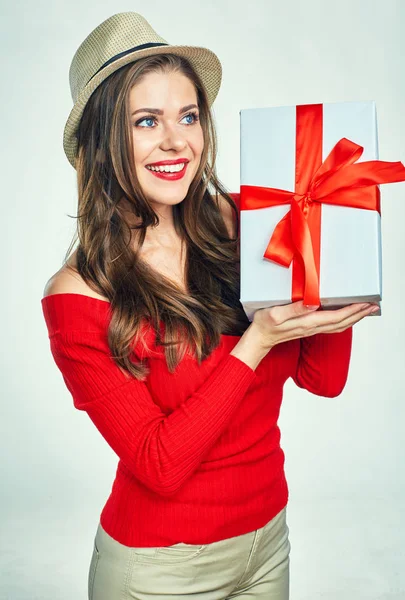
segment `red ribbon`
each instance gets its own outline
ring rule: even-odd
[[[292,302],[303,299],[305,305],[320,306],[319,288],[321,213],[321,204],[331,204],[380,211],[380,194],[377,184],[405,181],[405,166],[400,162],[385,162],[376,160],[356,163],[365,149],[344,137],[334,147],[323,163],[322,160],[323,104],[297,106],[295,185],[295,192],[278,189],[245,185],[241,185],[240,210],[249,210],[286,204],[291,204],[291,209],[277,224],[263,257],[288,268],[293,261],[292,284]]]

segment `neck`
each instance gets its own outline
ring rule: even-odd
[[[179,235],[176,231],[174,224],[173,209],[172,205],[152,204],[152,207],[158,216],[160,223],[156,226],[147,228],[143,245],[143,249],[160,248],[175,248],[179,246],[181,242]],[[139,223],[139,218],[136,217],[126,202],[123,205],[123,214],[128,223],[133,225]],[[136,235],[135,230],[134,231],[134,235]]]

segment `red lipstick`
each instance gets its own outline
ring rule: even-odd
[[[158,178],[163,179],[169,181],[178,180],[184,177],[189,159],[181,158],[179,159],[162,161],[148,164],[148,166],[157,166],[174,165],[184,163],[184,167],[180,171],[176,172],[170,172],[152,171],[151,169],[147,169],[151,174]]]
[[[186,158],[178,158],[180,159],[167,160],[158,162],[150,163],[145,166],[156,166],[173,165],[183,163],[187,164],[190,160]]]

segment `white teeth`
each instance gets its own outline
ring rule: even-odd
[[[184,169],[185,163],[178,163],[180,164],[173,165],[153,166],[147,166],[146,168],[153,171],[164,172],[171,172],[171,173],[175,172],[179,172]]]

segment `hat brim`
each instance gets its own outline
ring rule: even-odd
[[[91,95],[100,84],[110,75],[122,67],[143,57],[159,54],[173,54],[187,58],[200,77],[207,93],[209,104],[211,106],[217,95],[221,84],[222,72],[221,64],[214,52],[202,47],[165,45],[136,51],[116,60],[97,73],[83,89],[70,113],[64,129],[63,140],[64,151],[71,165],[75,168],[77,149],[76,131],[87,103]]]

